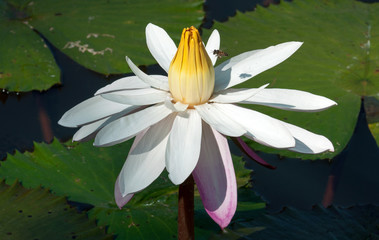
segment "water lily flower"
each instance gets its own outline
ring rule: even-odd
[[[120,208],[130,200],[134,194],[149,186],[166,169],[173,184],[180,184],[192,174],[199,191],[205,209],[210,216],[222,229],[229,224],[236,210],[237,198],[237,185],[231,156],[226,136],[237,137],[244,136],[266,146],[311,154],[334,150],[331,142],[325,137],[250,109],[244,108],[235,104],[255,104],[287,110],[310,112],[323,110],[337,104],[330,99],[302,91],[286,89],[274,89],[266,88],[268,84],[254,89],[239,89],[231,88],[280,63],[293,54],[303,44],[299,42],[287,42],[263,49],[246,52],[231,58],[214,68],[215,63],[218,58],[213,52],[220,48],[220,37],[218,31],[214,30],[206,44],[203,43],[197,29],[193,27],[183,29],[181,40],[178,47],[163,29],[150,23],[146,28],[146,37],[148,49],[161,67],[167,72],[168,76],[148,75],[143,72],[126,56],[127,63],[135,75],[122,78],[98,90],[93,97],[77,105],[64,114],[58,124],[69,127],[80,127],[73,137],[73,141],[82,141],[94,138],[94,146],[110,146],[136,137],[124,165],[116,181],[115,188],[116,203]]]

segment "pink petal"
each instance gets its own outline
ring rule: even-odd
[[[211,218],[223,229],[229,224],[236,210],[237,202],[237,187],[235,174],[232,160],[227,140],[225,137],[205,123],[203,123],[202,143],[199,161],[193,173],[193,176],[197,186],[205,209]]]
[[[135,194],[127,194],[127,195],[123,197],[120,190],[119,181],[119,176],[118,176],[115,183],[115,187],[114,191],[115,199],[117,206],[121,209],[124,205],[128,203],[134,195]],[[147,129],[136,135],[135,139],[129,152],[130,152],[134,149],[135,149],[138,144],[147,131],[149,129]]]
[[[124,205],[128,203],[134,195],[135,194],[129,194],[124,197],[122,197],[122,195],[120,191],[119,181],[119,177],[118,176],[115,185],[114,193],[115,195],[115,199],[117,206],[121,209]]]
[[[264,166],[271,169],[276,169],[276,167],[271,165],[264,160],[247,145],[240,137],[235,137],[237,138],[232,138],[233,142],[246,154],[252,159],[263,166]]]

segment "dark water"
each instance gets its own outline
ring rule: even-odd
[[[309,208],[315,204],[332,202],[338,205],[347,206],[355,204],[374,203],[379,204],[379,179],[377,175],[379,168],[379,153],[378,148],[368,129],[363,107],[353,137],[345,150],[330,163],[326,160],[308,161],[303,161],[296,159],[281,159],[274,155],[259,153],[263,158],[273,165],[277,166],[276,170],[267,169],[246,158],[247,167],[254,169],[253,179],[254,183],[254,190],[269,202],[268,207],[272,210],[278,210],[284,206],[293,206],[301,208]],[[111,76],[107,77],[80,66],[47,42],[61,70],[61,85],[53,87],[47,91],[41,92],[36,91],[19,94],[14,93],[0,92],[0,117],[0,158],[5,159],[7,153],[13,153],[16,149],[21,151],[32,150],[33,142],[51,142],[54,136],[63,141],[71,138],[75,130],[59,126],[57,122],[64,112],[84,100],[90,97],[100,88],[116,79],[126,75]],[[225,21],[238,10],[243,12],[253,10],[257,3],[265,5],[275,1],[248,1],[242,0],[226,1],[210,0],[205,3],[206,16],[203,24],[203,28],[210,28],[214,20]],[[158,65],[143,67],[148,74],[166,74]]]

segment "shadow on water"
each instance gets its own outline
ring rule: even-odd
[[[254,183],[254,190],[260,194],[269,203],[268,208],[273,211],[279,210],[284,206],[293,206],[301,208],[309,208],[315,204],[323,203],[327,205],[331,203],[347,206],[357,203],[370,203],[379,204],[379,179],[376,177],[379,163],[379,153],[378,148],[368,129],[364,111],[362,108],[354,135],[345,150],[330,163],[326,160],[306,161],[295,159],[281,159],[276,155],[260,153],[260,156],[273,165],[277,166],[276,170],[267,169],[246,158],[247,167],[254,169],[253,179]],[[63,141],[70,139],[76,130],[59,126],[57,122],[64,112],[93,95],[100,88],[116,79],[127,75],[105,76],[82,67],[47,42],[61,70],[61,78],[62,84],[43,92],[34,91],[20,94],[0,92],[0,133],[0,158],[4,159],[7,153],[12,153],[16,149],[23,151],[32,150],[33,142],[50,142],[54,136]],[[236,10],[243,11],[252,10],[258,2],[264,5],[275,1],[246,1],[242,0],[226,1],[208,0],[205,4],[206,16],[202,26],[209,29],[212,25],[214,20],[225,21],[229,17],[235,15]],[[166,74],[163,70],[157,65],[140,67],[149,74]]]

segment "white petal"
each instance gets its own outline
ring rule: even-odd
[[[95,133],[108,124],[125,115],[130,114],[143,109],[145,107],[136,106],[132,106],[127,108],[122,111],[111,116],[83,126],[75,133],[73,137],[73,141],[87,141],[94,138],[95,136],[94,132]]]
[[[118,119],[112,122],[100,130],[95,139],[94,144],[96,146],[110,146],[127,140],[131,138],[137,134],[145,129],[161,120],[171,113],[172,111],[169,109],[163,104],[158,104]]]
[[[334,148],[332,143],[325,137],[321,135],[316,134],[294,125],[287,123],[281,121],[282,124],[288,129],[295,139],[296,143],[295,147],[287,149],[289,150],[302,153],[313,154],[317,154],[322,152],[329,151],[334,152]]]
[[[216,94],[209,100],[210,102],[227,103],[235,103],[243,101],[252,97],[268,86],[270,84],[266,84],[258,88],[246,89],[236,89],[232,88],[224,90],[221,91]]]
[[[222,70],[226,70],[232,67],[243,60],[257,53],[262,50],[253,50],[251,51],[245,52],[233,57],[226,61],[220,64],[218,67],[219,68]]]
[[[243,55],[235,57],[221,64],[215,68],[216,81],[215,84],[215,91],[226,89],[243,82],[251,78],[264,71],[273,67],[282,62],[292,55],[302,44],[301,42],[286,42],[278,45],[269,47],[265,49],[252,51],[247,53],[243,53]]]
[[[84,101],[72,108],[64,114],[58,122],[61,125],[67,127],[75,127],[93,122],[119,112],[131,106],[126,105],[110,101],[105,99],[100,96],[95,96]]]
[[[210,36],[207,42],[206,46],[206,50],[211,60],[213,65],[215,65],[216,62],[218,57],[213,53],[215,49],[216,50],[219,50],[220,46],[220,37],[219,32],[215,29]]]
[[[104,125],[103,124],[111,117],[106,117],[108,118],[105,118],[87,125],[82,126],[74,135],[73,137],[73,141],[86,141],[92,139],[94,136],[89,137]]]
[[[221,109],[231,118],[246,129],[247,133],[245,136],[261,144],[277,148],[289,148],[295,146],[295,140],[285,126],[280,123],[280,121],[264,114],[248,109],[240,107],[230,104],[219,104],[215,103],[214,106],[219,109]]]
[[[165,102],[165,105],[174,112],[180,112],[184,111],[188,108],[189,104],[184,104],[180,102],[172,103],[172,99],[168,98],[167,98]]]
[[[153,104],[161,102],[164,102],[168,96],[170,96],[171,95],[167,92],[152,88],[142,88],[144,89],[125,90],[104,94],[100,95],[103,97],[108,100],[124,104],[135,105],[146,105]]]
[[[126,56],[126,60],[129,66],[135,75],[138,77],[147,84],[155,88],[167,91],[169,91],[168,81],[164,81],[163,78],[159,78],[150,76],[146,74],[142,71]]]
[[[169,173],[169,177],[174,184],[178,185],[185,181],[195,168],[199,158],[200,153],[201,139],[202,128],[201,119],[196,110],[187,110],[187,111],[178,113],[173,125],[168,142],[166,152],[166,168]]]
[[[254,96],[242,102],[243,103],[263,105],[281,109],[296,111],[304,111],[308,112],[321,111],[326,109],[334,105],[337,105],[337,103],[325,97],[309,93],[304,91],[287,89],[264,89]]]
[[[165,30],[153,24],[149,23],[146,28],[146,39],[147,45],[151,53],[161,67],[167,72],[168,72],[171,62],[177,50],[177,48],[174,42],[169,36]]]
[[[246,130],[235,121],[233,120],[221,110],[212,106],[215,104],[207,104],[206,102],[206,104],[194,106],[204,121],[210,125],[218,131],[224,134],[224,135],[231,136],[235,137],[240,136],[246,133]]]
[[[139,78],[136,76],[128,76],[130,77],[125,77],[117,80],[110,84],[109,84],[104,87],[99,89],[95,94],[96,95],[122,90],[133,89],[148,88],[151,86],[144,82]]]
[[[120,191],[123,197],[131,193],[137,192],[145,188],[153,182],[161,173],[164,169],[165,165],[165,151],[170,131],[175,115],[173,114],[149,128],[139,141],[135,140],[138,143],[133,143],[133,148],[130,152],[120,173],[119,180]]]

